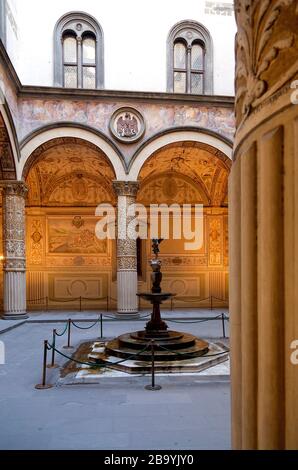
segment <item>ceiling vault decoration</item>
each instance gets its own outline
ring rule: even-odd
[[[147,204],[151,202],[157,203],[161,201],[168,203],[201,203],[207,206],[227,206],[228,178],[232,161],[220,151],[206,144],[191,142],[182,142],[168,145],[154,153],[145,163],[140,173],[141,186],[138,196],[138,201]]]
[[[112,182],[115,178],[114,172],[104,153],[94,145],[74,138],[64,138],[51,141],[38,148],[31,156],[25,169],[26,179],[29,188],[28,206],[95,206],[102,202],[115,203],[115,197],[112,186]]]

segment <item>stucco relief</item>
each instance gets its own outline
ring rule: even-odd
[[[57,257],[51,256],[46,257],[46,265],[49,267],[65,267],[63,266],[72,267],[100,267],[111,268],[111,258],[109,257],[89,256],[85,256],[58,256]],[[81,274],[84,276],[84,273]]]
[[[182,267],[189,266],[193,267],[198,266],[207,266],[208,264],[208,260],[206,256],[193,256],[165,257],[161,256],[161,258],[163,266],[168,267],[176,268],[180,266]]]
[[[28,229],[29,241],[28,260],[28,264],[35,265],[43,265],[44,243],[44,227],[42,219],[35,218],[29,220],[28,225],[29,225]]]
[[[223,250],[222,235],[222,217],[209,217],[208,221],[209,229],[209,266],[218,266],[222,265]]]
[[[26,262],[25,257],[25,198],[27,194],[27,188],[25,184],[21,182],[11,182],[2,186],[3,216],[3,243],[4,269],[7,271],[25,271]]]
[[[296,0],[249,0],[243,1],[237,0],[235,6],[237,22],[239,26],[236,41],[237,66],[236,71],[236,117],[238,125],[251,113],[252,109],[260,105],[263,101],[276,92],[297,73],[297,21],[298,9]]]

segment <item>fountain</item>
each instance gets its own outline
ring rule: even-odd
[[[179,366],[176,361],[184,361],[204,355],[209,352],[209,343],[196,337],[191,334],[174,331],[169,330],[165,321],[161,319],[160,307],[162,303],[175,295],[172,293],[163,293],[161,287],[162,276],[160,259],[158,258],[159,248],[162,239],[153,239],[152,242],[154,257],[150,262],[152,270],[151,277],[152,285],[151,292],[139,293],[138,296],[150,302],[153,306],[150,320],[146,325],[145,330],[124,334],[106,343],[104,353],[97,353],[96,349],[89,355],[89,359],[95,362],[100,363],[111,358],[130,358],[134,354],[137,361],[143,361],[139,366],[138,371],[144,372],[150,369],[151,353],[149,346],[154,341],[155,358],[157,362],[156,366],[156,370],[165,371],[174,368],[179,370]]]

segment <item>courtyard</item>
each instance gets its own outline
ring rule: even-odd
[[[99,317],[93,312],[54,312],[41,314],[37,312],[30,315],[29,320],[16,326],[16,322],[2,322],[0,340],[5,344],[6,364],[0,366],[1,383],[0,400],[0,421],[5,424],[0,431],[0,448],[10,450],[50,450],[54,449],[73,450],[89,450],[174,449],[230,449],[230,388],[229,377],[216,374],[216,369],[213,375],[199,374],[185,374],[157,375],[156,380],[162,387],[161,391],[154,392],[146,391],[143,387],[150,382],[150,375],[139,376],[103,377],[99,384],[69,385],[55,386],[48,390],[35,390],[35,385],[40,383],[42,368],[42,345],[44,339],[51,339],[53,328],[62,332],[66,319],[73,318],[78,325],[87,326]],[[197,323],[179,323],[179,330],[192,333],[201,337],[223,341],[221,320],[197,322],[199,318],[213,318],[227,310],[184,310],[164,311],[162,316],[168,321],[196,321]],[[116,321],[105,317],[103,328],[104,336],[109,338],[122,333],[144,328],[146,319]],[[99,338],[99,327],[86,330],[72,328],[71,342],[75,348],[80,342]],[[48,383],[56,384],[59,377],[59,369],[47,369]],[[71,355],[69,351],[62,348],[68,338],[65,336],[57,339],[57,349]],[[67,360],[57,356],[58,365],[63,366]],[[226,322],[226,333],[228,337],[228,322]],[[92,322],[79,323],[83,319]],[[147,312],[141,312],[141,317],[145,316]]]

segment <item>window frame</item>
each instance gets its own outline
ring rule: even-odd
[[[212,39],[208,30],[198,22],[188,20],[177,23],[171,30],[168,36],[167,45],[167,92],[177,93],[174,87],[174,72],[186,72],[186,89],[185,94],[193,94],[191,88],[192,74],[203,75],[203,95],[213,95],[213,46]],[[186,70],[179,69],[174,66],[174,51],[176,42],[183,42],[186,46],[186,51],[187,55],[186,60]],[[200,45],[203,49],[203,54],[204,66],[203,70],[192,69],[191,58],[191,53],[192,47],[196,44]]]
[[[91,89],[83,87],[83,70],[84,66],[95,67],[95,89],[100,89],[104,88],[104,42],[102,29],[98,22],[93,17],[82,12],[70,12],[60,18],[55,26],[54,37],[54,85],[58,87],[65,87],[65,66],[77,66],[77,89]],[[64,41],[65,37],[73,35],[77,41],[77,63],[68,63],[64,62]],[[95,39],[95,64],[84,64],[83,59],[83,39],[89,36]]]

